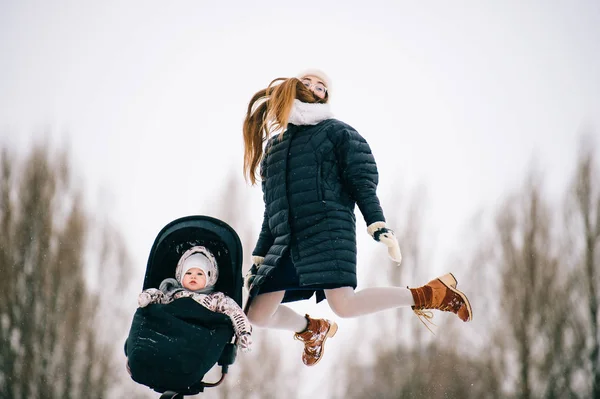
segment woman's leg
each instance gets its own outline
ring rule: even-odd
[[[340,288],[325,290],[326,298],[331,309],[338,316],[344,318],[354,317],[372,313],[388,309],[414,305],[413,295],[408,288],[394,287],[387,287],[367,288],[356,292],[352,287],[342,287]]]
[[[307,321],[306,317],[299,314],[288,307],[280,304],[284,298],[285,290],[257,295],[252,301],[247,316],[252,324],[261,327],[287,330],[295,332],[301,332],[307,328]]]
[[[430,281],[423,286],[415,288],[387,287],[369,288],[356,292],[350,287],[343,287],[335,289],[325,290],[326,299],[334,313],[340,317],[354,317],[388,309],[406,306],[411,306],[417,315],[428,319],[432,317],[431,312],[422,312],[431,309],[451,312],[455,314],[462,320],[466,322],[472,320],[472,309],[469,301],[465,294],[457,289],[457,282],[451,272]]]
[[[304,343],[304,350],[302,355],[302,359],[305,365],[312,366],[318,363],[322,358],[324,351],[324,344],[327,339],[334,336],[337,331],[337,324],[324,319],[315,319],[311,318],[307,315],[303,316],[295,312],[291,309],[281,304],[285,294],[284,290],[283,291],[261,294],[254,298],[251,303],[247,315],[251,323],[255,326],[287,330],[295,332],[294,337]]]

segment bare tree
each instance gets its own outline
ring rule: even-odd
[[[588,381],[590,397],[600,397],[600,312],[599,308],[600,294],[600,177],[595,157],[595,143],[588,137],[583,137],[581,144],[577,166],[570,193],[570,199],[567,211],[567,220],[570,224],[572,237],[570,241],[572,248],[576,248],[576,253],[574,259],[574,266],[577,271],[574,293],[573,308],[583,310],[581,316],[583,336],[577,336],[578,342],[585,346],[586,355],[581,358],[581,363],[586,365],[586,376],[583,380]],[[571,312],[578,315],[578,311]]]
[[[379,353],[375,361],[370,365],[351,368],[353,379],[347,382],[346,391],[337,397],[344,398],[437,398],[499,398],[499,381],[495,378],[488,365],[478,360],[473,360],[460,355],[451,348],[445,349],[440,345],[428,345],[416,351],[399,346],[388,351]],[[417,363],[413,360],[420,357],[422,361]]]
[[[81,192],[74,185],[66,152],[53,154],[44,143],[34,146],[27,157],[22,160],[7,148],[2,149],[0,163],[0,297],[0,396],[6,398],[26,398],[35,397],[58,398],[86,397],[93,398],[105,397],[113,381],[114,360],[111,349],[115,337],[101,337],[104,331],[95,316],[101,311],[102,296],[89,290],[86,280],[88,250],[88,239],[93,228],[85,211]],[[101,264],[105,276],[111,275],[111,271],[124,266],[120,264]],[[93,248],[99,250],[97,241]]]
[[[495,328],[494,343],[502,348],[496,363],[502,364],[505,381],[519,398],[534,398],[539,397],[556,398],[569,397],[574,394],[574,364],[577,342],[571,338],[578,334],[570,309],[570,296],[573,287],[571,271],[563,265],[559,250],[561,246],[558,235],[554,234],[556,222],[552,216],[554,212],[548,201],[544,200],[541,178],[533,171],[526,181],[523,191],[507,199],[497,213],[496,222],[497,257],[494,267],[498,270],[499,290],[496,294],[500,312]]]

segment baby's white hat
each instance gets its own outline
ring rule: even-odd
[[[327,88],[327,92],[330,93],[331,89],[331,80],[327,74],[321,70],[312,68],[313,69],[306,69],[302,71],[296,76],[299,80],[300,79],[307,76],[314,76],[318,78],[323,81],[323,82]]]
[[[218,269],[216,260],[209,250],[202,246],[194,246],[185,252],[181,257],[176,268],[176,278],[179,283],[181,283],[187,271],[192,268],[197,268],[202,269],[206,277],[206,287],[214,286],[216,284],[218,277]]]

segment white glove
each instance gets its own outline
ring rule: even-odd
[[[237,343],[239,347],[243,353],[246,353],[251,351],[252,339],[251,335],[248,333],[243,333],[238,339]]]
[[[139,294],[138,299],[138,303],[139,307],[145,307],[151,302],[151,298],[152,299],[150,294],[146,292],[143,292]]]
[[[385,222],[375,222],[368,226],[367,229],[368,233],[377,241],[384,243],[388,248],[388,255],[390,259],[399,264],[401,263],[402,257],[398,241],[392,229],[388,229]]]
[[[253,265],[254,263],[256,266],[260,266],[263,262],[264,261],[264,257],[260,256],[252,256]]]

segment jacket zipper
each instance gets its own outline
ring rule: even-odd
[[[318,200],[321,201],[324,199],[324,195],[323,191],[321,173],[321,165],[319,164],[317,168],[317,174],[316,178],[317,182],[317,190]]]

